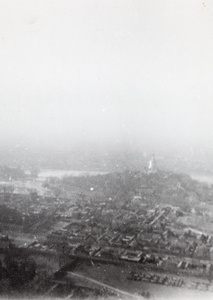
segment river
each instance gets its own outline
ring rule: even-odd
[[[56,177],[61,179],[62,177],[67,176],[74,176],[76,177],[81,176],[85,176],[90,175],[88,176],[93,176],[101,174],[107,174],[107,172],[95,171],[78,171],[70,170],[50,169],[42,169],[39,174],[38,178],[29,180],[11,181],[0,181],[0,186],[13,186],[16,188],[16,192],[20,192],[20,193],[24,192],[28,193],[28,189],[33,189],[37,190],[41,194],[43,194],[48,190],[42,186],[43,182],[49,177]]]
[[[85,171],[69,170],[51,169],[42,169],[39,174],[37,179],[42,181],[48,178],[49,177],[56,177],[61,178],[65,176],[74,176],[76,177],[90,175],[88,176],[92,176],[106,174],[109,172],[97,171]]]
[[[37,179],[20,181],[0,181],[0,185],[13,185],[13,186],[26,189],[26,188],[35,189],[39,190],[40,192],[44,190],[42,187],[42,183],[49,177],[56,177],[61,179],[62,177],[67,176],[85,176],[87,175],[92,176],[106,174],[109,172],[97,171],[83,171],[71,170],[51,169],[42,169],[39,174]],[[213,175],[211,175],[189,174],[191,178],[200,182],[207,183],[208,185],[212,185],[213,183]]]
[[[209,184],[207,185],[212,185],[213,183],[213,175],[204,175],[194,174],[189,176],[191,177],[191,178],[195,180],[201,182]]]

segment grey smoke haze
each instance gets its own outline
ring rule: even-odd
[[[213,17],[213,1],[183,0],[144,1],[138,0],[89,0],[39,0],[35,1],[23,0],[12,1],[0,0],[0,99],[1,103],[0,116],[0,141],[18,141],[36,144],[55,145],[59,143],[65,146],[81,142],[109,143],[113,144],[122,143],[133,146],[151,142],[165,144],[211,144],[213,137],[213,96]]]

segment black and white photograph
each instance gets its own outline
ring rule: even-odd
[[[0,299],[84,300],[170,300],[213,299],[213,0],[0,0]]]

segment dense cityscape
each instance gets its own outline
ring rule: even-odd
[[[142,171],[107,172],[103,174],[90,175],[86,173],[76,176],[48,177],[39,180],[39,172],[26,172],[19,168],[1,167],[2,178],[0,200],[1,214],[0,218],[1,242],[1,281],[5,283],[1,290],[1,295],[19,294],[25,297],[34,296],[71,297],[146,297],[157,297],[159,285],[176,293],[176,289],[212,293],[213,289],[213,235],[212,222],[213,208],[212,204],[213,186],[193,180],[189,175],[160,170],[154,156],[147,163],[147,167]],[[33,183],[37,184],[32,188]]]
[[[0,0],[0,233],[0,299],[19,299],[128,300],[213,299],[213,129],[213,95],[212,88],[213,52],[212,25],[213,1],[183,0],[130,0],[35,0]]]

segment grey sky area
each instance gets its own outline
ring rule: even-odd
[[[61,145],[66,147],[81,143],[107,144],[114,145],[123,143],[129,147],[140,147],[145,144],[177,145],[212,145],[213,137],[213,1],[183,0],[41,0],[0,0],[0,143],[11,142],[51,146]]]

